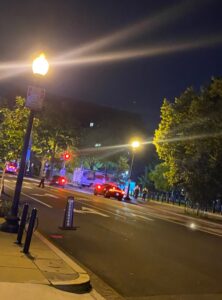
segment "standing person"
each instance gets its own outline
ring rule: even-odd
[[[142,198],[145,202],[148,192],[148,190],[145,186],[142,191]]]
[[[44,188],[45,179],[46,175],[46,173],[45,169],[44,169],[42,174],[40,182],[38,187],[40,187]]]
[[[140,189],[139,185],[137,185],[134,190],[134,198],[137,199],[139,195]]]

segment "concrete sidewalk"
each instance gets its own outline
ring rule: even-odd
[[[91,289],[89,276],[84,270],[60,250],[47,240],[39,233],[34,234],[32,240],[30,248],[30,254],[26,255],[22,252],[23,248],[15,243],[16,235],[0,231],[0,283],[1,299],[5,299],[9,300],[14,299],[20,300],[31,299],[33,300],[38,299],[45,300],[43,299],[63,300],[76,298],[86,300],[105,299],[96,292],[97,291]],[[5,219],[0,219],[1,224]]]
[[[77,299],[82,300],[89,300],[104,299],[93,290],[88,294],[75,294],[61,291],[47,285],[24,283],[0,282],[1,299],[8,300],[16,299],[17,300],[31,300],[29,299],[36,300],[73,300]]]

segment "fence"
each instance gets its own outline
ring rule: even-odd
[[[155,201],[168,203],[171,204],[180,206],[184,206],[187,210],[188,209],[196,210],[198,214],[199,210],[200,211],[216,213],[222,214],[222,202],[220,199],[214,200],[206,205],[198,203],[199,202],[194,203],[180,194],[173,195],[172,193],[168,192],[149,192],[147,198]]]

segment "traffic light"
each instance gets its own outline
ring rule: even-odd
[[[65,154],[64,152],[64,160],[69,160],[71,156],[70,157],[70,153],[66,152]]]

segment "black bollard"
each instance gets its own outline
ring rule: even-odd
[[[32,209],[31,217],[29,223],[28,229],[25,242],[24,246],[23,251],[25,254],[29,253],[29,249],[32,237],[34,227],[37,214],[37,209],[35,208]]]
[[[24,230],[26,222],[29,206],[28,204],[25,204],[23,208],[22,216],[21,219],[19,227],[17,236],[17,240],[16,242],[17,244],[21,244]]]
[[[67,199],[67,202],[64,216],[63,225],[62,227],[58,227],[61,229],[66,230],[75,230],[76,228],[77,227],[73,226],[74,216],[74,198],[73,196],[69,196]]]

